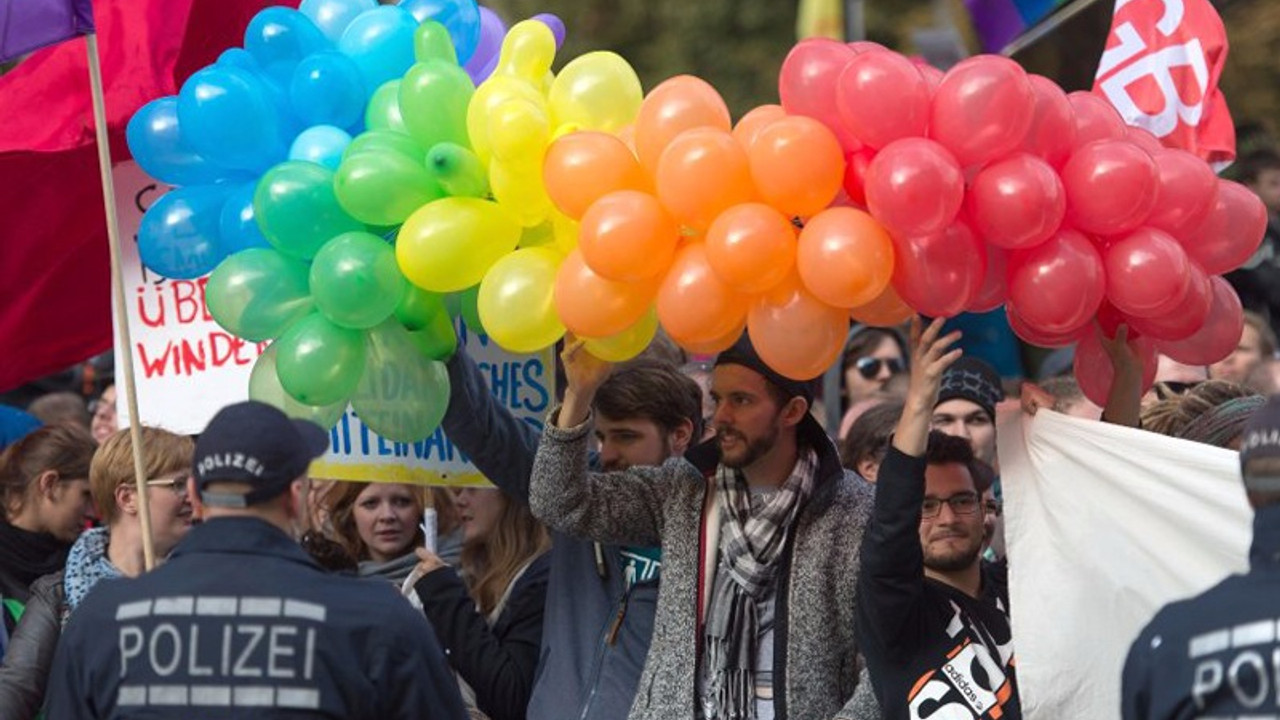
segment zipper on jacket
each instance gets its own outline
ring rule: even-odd
[[[629,599],[631,592],[631,587],[624,594],[620,601],[618,610],[606,636],[605,642],[609,646],[614,646],[619,632],[628,608]]]
[[[629,598],[637,582],[625,590],[619,601],[619,608],[613,620],[603,628],[603,633],[597,645],[590,689],[583,705],[579,720],[585,720],[589,714],[597,694],[599,681],[605,659],[608,649],[614,645],[629,604]]]

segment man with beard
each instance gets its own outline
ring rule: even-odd
[[[874,513],[863,541],[857,613],[859,637],[884,718],[915,718],[927,717],[1020,719],[1021,711],[1015,676],[1004,572],[981,561],[984,533],[983,493],[992,476],[978,462],[968,440],[929,431],[943,374],[960,356],[961,350],[950,350],[960,333],[940,337],[942,321],[936,321],[923,331],[918,320],[913,324],[911,378],[904,409],[887,455],[879,470]]]
[[[595,419],[590,408],[613,370],[569,337],[563,354],[567,383],[563,406],[552,411],[534,464],[530,504],[539,518],[561,532],[616,544],[662,545],[663,565],[654,636],[630,719],[783,720],[833,717],[850,698],[856,685],[856,646],[853,629],[859,543],[871,503],[870,486],[842,468],[834,445],[808,411],[813,397],[810,383],[787,378],[768,368],[745,335],[717,358],[712,376],[716,438],[685,456],[656,467],[635,467],[611,473],[588,473],[587,436]]]

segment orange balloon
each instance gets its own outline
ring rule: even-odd
[[[746,321],[745,316],[742,321],[724,336],[703,342],[683,341],[676,340],[677,344],[692,355],[712,355],[720,353],[735,344],[746,328]]]
[[[669,336],[678,342],[704,343],[721,338],[740,325],[745,317],[749,302],[748,297],[733,290],[712,271],[704,243],[691,243],[680,250],[658,291],[656,306],[659,320]]]
[[[776,120],[761,129],[748,148],[748,154],[752,178],[763,200],[789,216],[807,217],[816,214],[832,203],[842,186],[845,169],[843,151],[834,133],[816,119],[795,115]]]
[[[709,126],[727,131],[731,130],[731,119],[727,106],[717,91],[702,79],[686,74],[666,80],[653,89],[642,102],[635,124],[635,144],[641,165],[652,177],[656,176],[660,156],[669,143],[683,131],[698,127]]]
[[[594,203],[582,218],[579,230],[579,247],[586,263],[594,271],[606,279],[627,282],[635,282],[660,276],[671,264],[680,236],[679,227],[655,197],[649,194],[632,190],[622,190],[607,194]]]
[[[782,282],[793,269],[796,256],[796,229],[788,219],[771,206],[759,203],[747,203],[730,208],[719,215],[707,232],[705,243],[708,262],[719,278],[736,291],[753,294],[767,291]]]
[[[656,292],[657,282],[639,283],[625,283],[608,280],[597,275],[585,264],[580,250],[575,249],[564,260],[557,275],[554,292],[554,297],[557,313],[568,330],[583,337],[607,337],[620,332],[637,322],[645,313]]]
[[[898,325],[910,319],[916,313],[898,295],[892,284],[888,284],[879,296],[865,305],[855,307],[850,311],[850,315],[854,321],[870,326],[879,327],[890,327]]]
[[[758,298],[749,310],[747,325],[753,344],[762,359],[774,370],[787,377],[799,380],[808,380],[823,374],[842,353],[849,324],[846,312],[821,302],[796,282],[785,281],[781,287]]]
[[[749,149],[761,130],[777,120],[787,117],[786,113],[781,105],[767,104],[756,107],[743,116],[734,127],[732,133],[734,137],[744,149]]]
[[[633,154],[620,138],[605,133],[589,131],[570,133],[559,138],[548,147],[543,162],[543,177],[548,194],[555,205],[566,215],[576,220],[581,219],[591,204],[606,194],[619,190],[649,191],[650,183]]]
[[[696,128],[682,133],[672,141],[662,155],[655,180],[659,199],[678,221],[696,230],[706,231],[719,214],[732,206],[752,200],[755,194],[746,153],[727,131],[710,128]]]
[[[843,308],[851,308],[868,303],[881,294],[892,278],[894,266],[894,251],[891,237],[869,213],[853,208],[839,207],[826,210],[812,217],[800,233],[797,252],[797,267],[806,288],[824,303]]]

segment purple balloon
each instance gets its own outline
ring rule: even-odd
[[[551,30],[555,39],[557,50],[562,46],[566,36],[566,28],[562,20],[554,14],[550,13],[541,13],[531,18],[543,23],[548,26]]]
[[[505,24],[499,16],[487,7],[479,6],[480,28],[479,39],[474,53],[463,67],[477,86],[493,72],[507,28]]]

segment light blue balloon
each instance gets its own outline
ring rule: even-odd
[[[248,71],[256,75],[261,75],[262,69],[257,60],[246,50],[242,48],[230,48],[221,53],[215,63],[219,67],[233,67]]]
[[[196,72],[183,85],[179,94],[177,112],[184,138],[195,152],[216,163],[229,167],[260,172],[285,159],[288,149],[283,135],[287,130],[287,118],[283,118],[276,99],[263,80],[243,68],[214,65]]]
[[[352,136],[343,130],[331,125],[316,125],[305,130],[297,136],[290,149],[289,160],[302,160],[316,163],[336,171],[341,160],[343,153],[352,140]]]
[[[377,7],[377,0],[303,0],[299,6],[299,11],[313,22],[327,38],[336,43],[352,20],[364,11]]]
[[[176,189],[164,195],[149,208],[143,217],[138,232],[138,246],[141,259],[146,267],[164,277],[175,279],[194,279],[211,272],[226,254],[219,242],[219,229],[221,213],[230,188],[224,185],[197,185]]]
[[[349,57],[337,51],[318,52],[303,59],[295,69],[289,88],[289,94],[292,107],[301,120],[309,125],[326,124],[344,128],[351,128],[361,122],[369,95],[363,83],[359,69]]]
[[[363,12],[348,25],[338,42],[338,49],[354,61],[360,72],[366,88],[376,88],[388,81],[401,77],[414,62],[413,37],[418,23],[411,14],[397,6],[385,5]]]
[[[275,6],[265,8],[256,14],[245,29],[244,48],[260,65],[264,74],[277,84],[287,87],[296,66],[304,57],[321,50],[331,48],[333,44],[308,17],[293,8]]]
[[[178,120],[176,96],[165,96],[149,102],[137,111],[128,122],[126,136],[130,151],[133,157],[147,174],[156,179],[172,185],[190,185],[211,183],[229,174],[229,170],[210,162],[196,152],[184,141],[182,127]]]
[[[254,248],[271,248],[270,244],[262,234],[256,222],[253,205],[256,182],[247,182],[230,191],[220,214],[219,229],[219,246],[227,256],[243,250]]]
[[[481,30],[481,15],[476,0],[401,0],[399,6],[410,12],[419,23],[432,19],[445,26],[449,33],[458,57],[459,64],[465,65],[474,53],[480,40]]]

